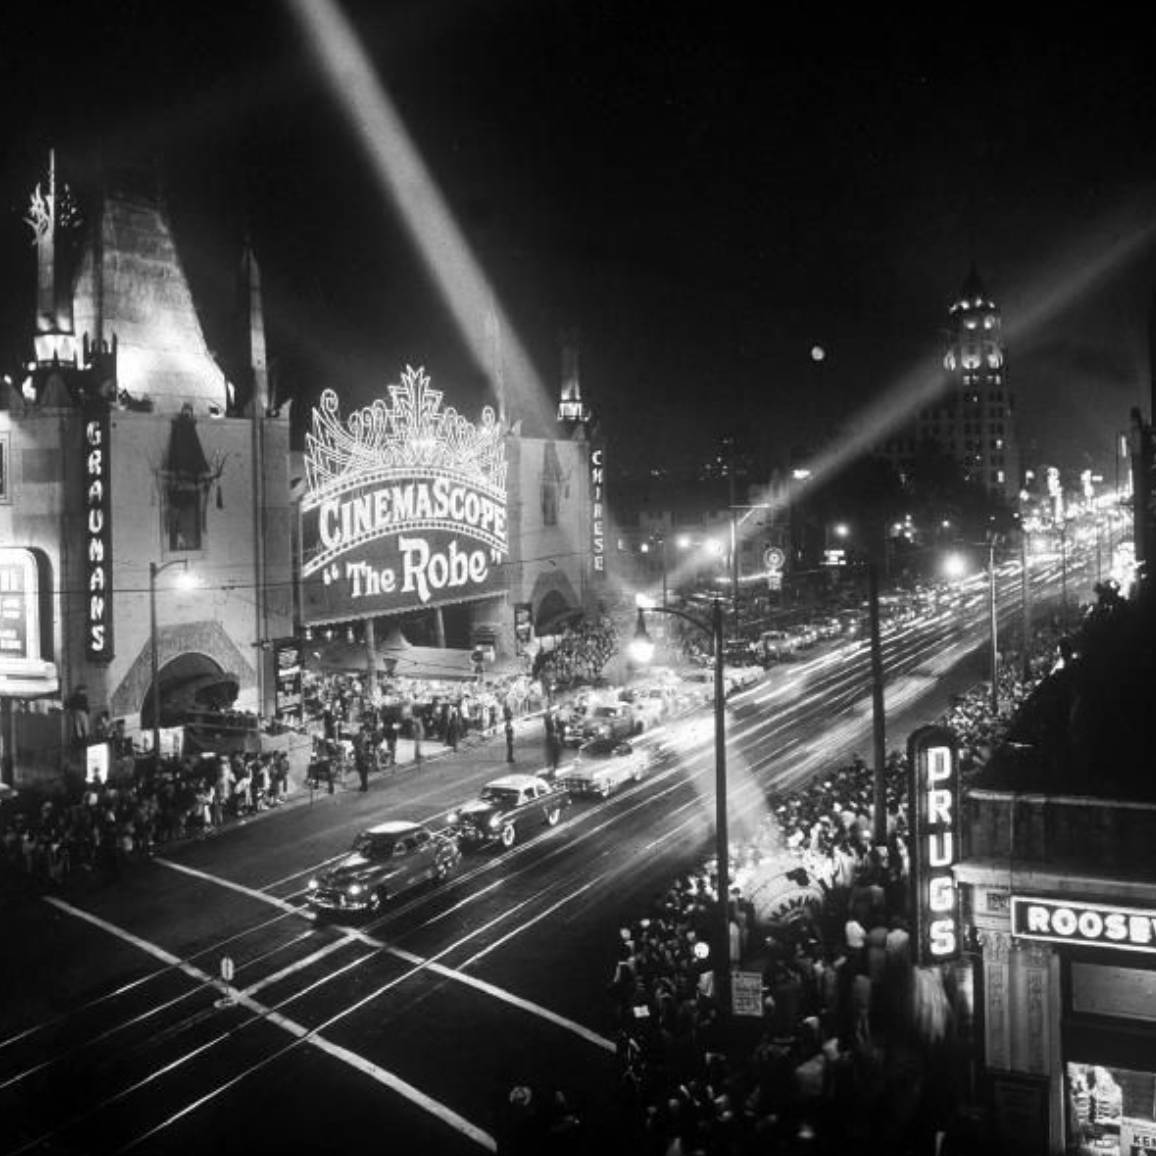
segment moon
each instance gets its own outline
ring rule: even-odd
[[[825,349],[820,345],[816,344],[811,347],[810,353],[811,359],[815,362],[820,362],[824,360],[826,356]]]

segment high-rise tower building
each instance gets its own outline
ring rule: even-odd
[[[914,421],[880,448],[882,452],[902,472],[921,448],[935,448],[958,463],[965,478],[1010,502],[1017,497],[1022,482],[1015,421],[1014,398],[1006,380],[1006,357],[1001,314],[973,266],[949,312],[949,328],[943,363],[949,387],[919,413]]]

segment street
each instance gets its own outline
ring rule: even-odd
[[[348,789],[295,802],[203,839],[173,847],[115,879],[88,879],[57,894],[15,896],[7,905],[0,1042],[0,1118],[6,1121],[2,1149],[7,1153],[349,1151],[367,1144],[438,1154],[494,1150],[499,1104],[514,1082],[564,1088],[586,1122],[588,1147],[608,1151],[614,1129],[617,1068],[606,1003],[617,931],[674,878],[709,854],[714,804],[713,715],[701,708],[643,735],[638,744],[659,751],[646,778],[603,802],[575,802],[560,825],[535,833],[508,851],[469,852],[451,880],[416,891],[372,920],[347,924],[315,915],[304,902],[309,875],[345,852],[358,832],[387,818],[418,818],[438,829],[450,809],[506,770],[541,771],[545,754],[540,719],[520,724],[512,769],[499,731],[490,741],[373,779],[368,794]],[[819,648],[803,661],[779,666],[727,702],[732,841],[738,842],[767,815],[766,798],[872,747],[867,646],[855,640]],[[952,694],[984,677],[985,600],[961,595],[954,606],[885,631],[889,747],[902,746],[910,729],[942,712]],[[1001,597],[1001,616],[1014,614],[1016,592]]]

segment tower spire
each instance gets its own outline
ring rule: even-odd
[[[568,330],[562,336],[561,393],[557,416],[559,422],[571,430],[588,423],[590,415],[581,397],[578,336],[574,330]]]
[[[269,406],[269,381],[260,273],[250,237],[246,231],[242,255],[242,279],[247,309],[246,315],[247,331],[246,353],[248,362],[247,368],[251,383],[250,403],[256,416],[264,416]]]

